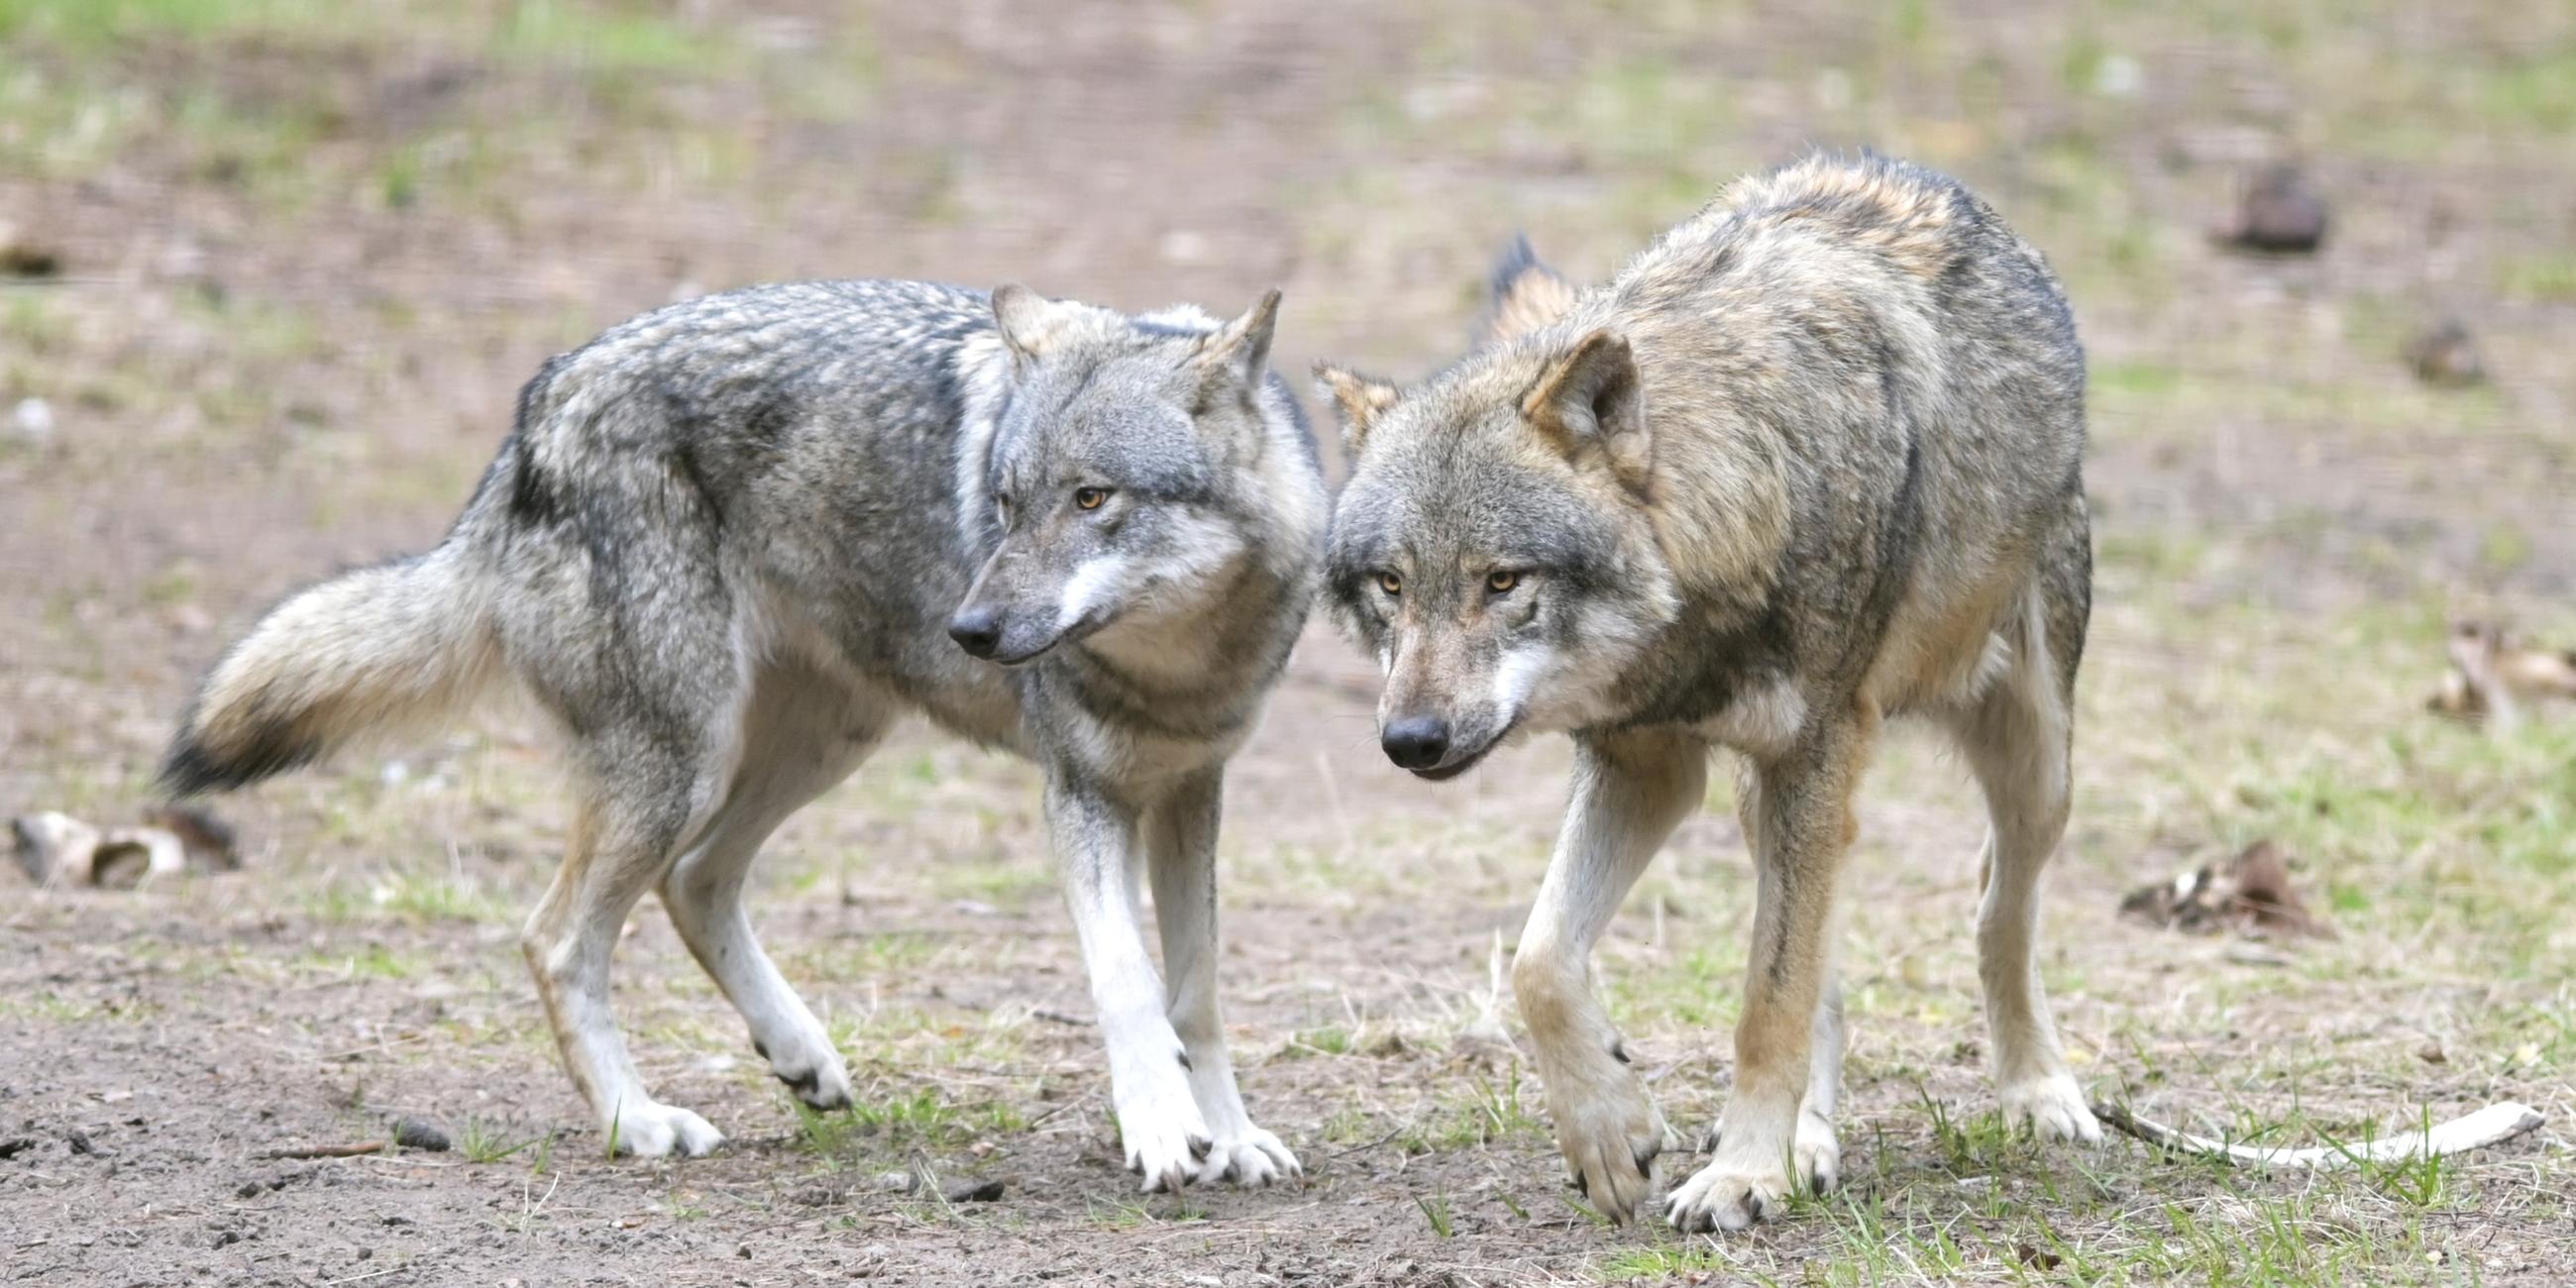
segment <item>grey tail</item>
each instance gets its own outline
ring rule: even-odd
[[[452,714],[486,688],[499,659],[484,584],[472,569],[464,542],[453,540],[426,555],[356,571],[299,592],[274,609],[216,665],[201,685],[159,767],[159,786],[174,797],[236,788],[313,761],[358,737],[415,727]]]

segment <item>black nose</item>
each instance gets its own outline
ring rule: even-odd
[[[1450,746],[1450,729],[1444,720],[1429,716],[1409,716],[1392,721],[1383,728],[1381,739],[1383,749],[1394,765],[1412,770],[1433,768],[1442,760]]]
[[[990,658],[997,649],[1001,635],[1000,615],[992,608],[972,605],[959,610],[949,623],[949,633],[952,639],[969,654],[979,658]]]

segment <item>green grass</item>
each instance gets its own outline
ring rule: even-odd
[[[510,924],[522,913],[515,901],[483,886],[477,879],[453,874],[428,875],[402,870],[389,870],[369,879],[342,880],[322,884],[304,897],[305,909],[325,924],[356,924],[385,919],[426,923],[445,922],[485,924]]]
[[[456,1139],[457,1151],[469,1162],[477,1164],[497,1163],[543,1144],[550,1146],[550,1137],[541,1134],[513,1140],[496,1125],[486,1120],[468,1116],[460,1125]]]
[[[1439,1088],[1426,1111],[1399,1131],[1394,1144],[1405,1153],[1415,1154],[1476,1148],[1499,1142],[1527,1143],[1545,1135],[1544,1125],[1536,1115],[1535,1107],[1524,1103],[1520,1068],[1516,1063],[1497,1080],[1479,1076],[1447,1082]]]
[[[2576,252],[2542,252],[2522,255],[2501,260],[2495,271],[2495,288],[2500,294],[2529,301],[2559,304],[2576,303]]]
[[[1419,1195],[1415,1200],[1432,1234],[1437,1238],[1444,1240],[1453,1238],[1457,1233],[1454,1214],[1447,1194]]]
[[[61,42],[89,52],[104,51],[116,43],[149,34],[197,40],[220,36],[272,35],[321,31],[365,14],[375,6],[343,4],[333,0],[0,0],[0,38],[24,40],[32,38]]]

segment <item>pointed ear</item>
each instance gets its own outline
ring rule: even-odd
[[[1052,347],[1066,322],[1081,307],[1068,302],[1049,299],[1020,284],[1007,283],[995,288],[991,295],[991,305],[998,332],[1005,344],[1018,359],[1025,361],[1040,357]]]
[[[1643,417],[1641,378],[1626,337],[1606,329],[1595,329],[1552,360],[1521,401],[1523,419],[1570,460],[1581,461],[1598,452],[1623,484],[1642,496],[1646,490],[1649,462],[1647,434]]]
[[[1546,327],[1569,313],[1579,294],[1573,283],[1539,260],[1525,234],[1517,234],[1500,254],[1491,273],[1489,304],[1472,340],[1475,348],[1489,348]]]
[[[1355,457],[1361,450],[1368,432],[1377,418],[1398,401],[1399,392],[1396,386],[1320,361],[1313,368],[1318,389],[1334,402],[1342,428],[1342,442],[1347,453]]]
[[[1227,375],[1247,389],[1257,388],[1265,370],[1282,293],[1275,286],[1264,293],[1246,312],[1200,342],[1196,360],[1209,375]]]

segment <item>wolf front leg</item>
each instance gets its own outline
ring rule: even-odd
[[[1217,995],[1218,919],[1215,872],[1222,790],[1222,769],[1212,769],[1180,781],[1147,815],[1149,869],[1168,982],[1168,1016],[1185,1048],[1190,1089],[1214,1141],[1195,1178],[1201,1182],[1230,1181],[1243,1186],[1261,1186],[1302,1175],[1297,1158],[1275,1135],[1254,1125],[1245,1109],[1230,1062]]]
[[[1163,989],[1142,934],[1134,857],[1140,840],[1137,811],[1072,773],[1058,772],[1045,795],[1047,815],[1109,1059],[1114,1104],[1128,1168],[1143,1175],[1145,1191],[1177,1191],[1191,1181],[1213,1141],[1188,1079],[1190,1054],[1166,1014]]]
[[[1685,1232],[1744,1229],[1784,1201],[1794,1184],[1810,1186],[1836,1165],[1829,1122],[1820,1115],[1802,1123],[1802,1101],[1810,1094],[1813,1059],[1839,1060],[1840,1007],[1819,1011],[1829,986],[1824,942],[1839,862],[1857,832],[1850,804],[1872,740],[1875,719],[1866,711],[1811,732],[1789,753],[1754,766],[1750,834],[1758,875],[1757,907],[1742,1015],[1737,1029],[1735,1082],[1712,1161],[1670,1196],[1667,1216]]]
[[[1590,987],[1590,950],[1647,863],[1703,796],[1707,748],[1695,740],[1667,735],[1627,734],[1579,741],[1571,805],[1550,865],[1517,949],[1512,971],[1515,995],[1532,1038],[1551,1116],[1572,1182],[1601,1212],[1624,1224],[1651,1186],[1651,1162],[1664,1145],[1666,1126],[1629,1066],[1629,1056]]]

